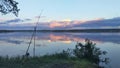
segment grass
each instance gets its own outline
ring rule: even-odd
[[[0,68],[96,68],[95,65],[94,65],[90,62],[86,60],[82,59],[78,59],[77,57],[65,57],[65,55],[61,55],[61,53],[59,54],[47,55],[39,57],[30,57],[26,58],[20,57],[10,57],[12,58],[6,57],[0,57]]]

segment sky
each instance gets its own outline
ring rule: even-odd
[[[16,19],[23,19],[23,20],[27,19],[31,19],[31,22],[30,20],[25,22],[22,21],[22,25],[24,23],[32,22],[36,22],[36,17],[40,15],[41,10],[43,10],[42,17],[40,20],[42,22],[59,21],[73,21],[77,20],[82,21],[97,20],[102,19],[110,19],[115,17],[119,17],[120,15],[120,0],[15,0],[19,3],[18,6],[20,9],[19,15],[20,16],[16,17],[11,13],[6,15],[1,15],[0,13],[0,20],[4,20],[4,21]]]

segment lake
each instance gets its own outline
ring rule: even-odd
[[[34,40],[32,40],[32,43],[29,49],[29,52],[32,57],[34,53],[37,56],[41,56],[47,54],[52,54],[62,52],[64,50],[69,49],[67,48],[73,49],[76,47],[74,46],[78,43],[77,42],[85,43],[84,42],[86,38],[89,39],[95,43],[96,43],[96,47],[99,47],[101,50],[106,51],[107,51],[107,54],[104,56],[102,57],[107,57],[109,58],[109,62],[108,65],[105,65],[101,63],[103,65],[107,68],[120,68],[120,52],[119,54],[120,50],[120,33],[71,33],[61,32],[57,33],[53,32],[38,32],[36,35],[36,45],[34,48]],[[18,56],[18,55],[21,56],[25,54],[29,44],[31,38],[32,32],[9,32],[7,33],[0,33],[0,56],[7,56],[7,55],[11,57]],[[34,49],[35,47],[35,51]]]

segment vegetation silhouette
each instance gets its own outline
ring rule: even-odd
[[[99,66],[99,64],[100,62],[108,64],[107,63],[109,62],[109,58],[103,58],[99,57],[102,55],[106,55],[108,53],[105,51],[101,51],[100,48],[95,47],[96,44],[91,41],[88,39],[86,39],[85,42],[85,44],[79,43],[78,42],[74,50],[73,51],[75,56],[81,59],[86,59],[95,64],[99,67],[97,68],[105,68],[103,66]]]
[[[13,0],[0,0],[0,12],[3,14],[7,14],[11,12],[14,14],[16,15],[14,16],[18,16],[18,13],[20,9],[19,10],[17,4],[18,6],[18,2],[17,2]]]

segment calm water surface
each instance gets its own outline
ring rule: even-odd
[[[100,48],[102,49],[100,50],[106,51],[108,52],[106,56],[104,57],[109,57],[109,61],[110,61],[108,65],[104,65],[106,66],[106,68],[120,68],[120,63],[119,65],[120,61],[120,33],[46,33],[48,32],[44,33],[39,33],[41,32],[37,33],[36,39],[35,54],[37,56],[41,56],[47,54],[52,54],[62,52],[60,51],[65,50],[69,48],[72,49],[74,49],[77,42],[81,42],[84,43],[84,40],[87,38],[91,40],[96,43],[96,46]],[[10,33],[0,33],[0,56],[5,56],[7,55],[12,57],[20,55],[20,56],[25,54],[26,51],[32,34],[31,32],[14,32]],[[30,55],[33,56],[34,51],[33,40],[29,50]],[[101,64],[103,65],[105,64]]]

